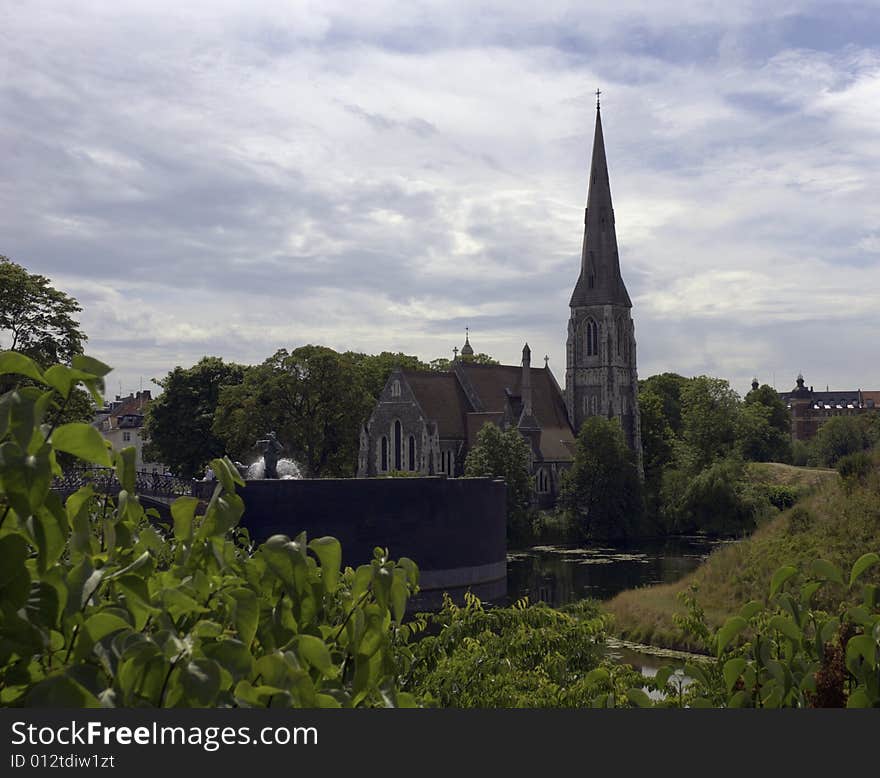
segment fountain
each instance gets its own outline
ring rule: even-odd
[[[293,459],[285,458],[281,458],[277,460],[276,469],[276,477],[280,480],[289,480],[293,479],[300,480],[304,477],[298,465]],[[264,457],[261,456],[247,467],[243,473],[246,480],[265,479],[266,465]]]

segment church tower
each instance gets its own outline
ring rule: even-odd
[[[637,379],[636,346],[631,312],[632,304],[621,276],[613,210],[598,98],[597,110],[580,273],[570,301],[570,316],[568,330],[565,398],[569,417],[576,434],[587,417],[599,415],[619,420],[629,444],[636,454],[640,472],[642,455]]]

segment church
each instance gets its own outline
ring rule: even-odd
[[[598,101],[579,274],[571,297],[566,354],[565,390],[560,387],[545,358],[544,367],[532,367],[529,345],[525,344],[520,365],[474,364],[469,335],[447,372],[394,370],[361,432],[358,477],[379,476],[399,471],[453,477],[463,475],[465,457],[484,423],[494,423],[503,429],[517,428],[530,445],[532,475],[539,505],[552,505],[558,496],[561,473],[573,463],[576,433],[587,418],[599,415],[618,420],[641,468],[641,437],[638,401],[636,346],[631,310],[632,305],[621,274],[600,110]]]

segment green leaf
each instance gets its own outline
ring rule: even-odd
[[[320,561],[322,579],[325,591],[332,594],[338,588],[339,575],[342,559],[342,552],[341,545],[337,539],[329,536],[314,539],[308,544],[308,548],[314,552]]]
[[[171,512],[174,524],[174,535],[176,540],[183,542],[188,542],[192,540],[193,521],[195,513],[199,503],[198,498],[189,496],[182,496],[174,500],[171,505]]]
[[[136,485],[136,452],[135,448],[130,446],[123,449],[116,454],[116,473],[122,489],[131,494],[134,494]]]
[[[115,578],[115,584],[125,597],[125,606],[131,614],[134,622],[134,628],[139,631],[143,629],[150,616],[160,611],[152,606],[146,580],[138,575],[128,574]]]
[[[653,704],[648,694],[643,689],[637,688],[631,688],[627,690],[627,697],[630,702],[637,707],[644,708],[653,707]]]
[[[232,621],[239,636],[244,644],[250,645],[256,634],[259,622],[259,603],[256,595],[252,590],[244,588],[235,588],[225,593],[233,600]]]
[[[95,377],[103,378],[113,369],[97,359],[81,354],[75,354],[72,358],[71,363],[73,368],[77,370]]]
[[[742,674],[747,664],[747,660],[742,657],[735,657],[725,662],[722,672],[726,688],[728,695],[732,691],[738,680]]]
[[[746,619],[741,616],[735,616],[728,619],[717,634],[716,656],[720,657],[729,643],[741,632],[749,625]]]
[[[780,632],[788,638],[796,643],[800,642],[803,638],[803,634],[801,630],[793,620],[781,615],[777,615],[770,619],[768,626],[772,629]]]
[[[102,707],[99,700],[82,685],[65,674],[58,674],[49,677],[34,686],[27,698],[27,706],[39,708],[97,708]]]
[[[203,649],[206,655],[213,659],[230,672],[235,681],[245,680],[253,676],[254,666],[254,659],[247,646],[239,640],[228,638],[218,642],[204,645]]]
[[[178,589],[165,589],[162,593],[162,597],[165,607],[172,619],[176,622],[183,616],[205,613],[207,610],[191,597]]]
[[[658,669],[653,679],[654,681],[661,690],[665,688],[669,679],[675,672],[673,667],[669,666],[663,666]]]
[[[868,569],[872,566],[880,562],[880,555],[874,552],[870,552],[861,556],[854,564],[852,568],[848,587],[852,588],[856,580]]]
[[[311,635],[303,634],[298,638],[298,652],[303,661],[314,667],[320,671],[325,675],[331,674],[333,667],[331,656],[326,644],[321,639]]]
[[[390,594],[392,613],[394,620],[401,624],[405,614],[407,601],[409,596],[406,573],[402,568],[395,568],[393,572],[393,577]]]
[[[760,601],[752,600],[741,607],[739,615],[744,619],[749,620],[762,610],[764,606]]]
[[[712,703],[709,699],[700,697],[692,700],[689,704],[689,708],[701,709],[712,708],[714,707]]]
[[[708,688],[710,684],[706,675],[702,668],[695,664],[690,663],[686,663],[684,667],[684,673],[703,685],[704,687]]]
[[[864,673],[862,666],[863,661],[873,672],[877,667],[877,649],[876,642],[870,635],[858,635],[849,639],[846,648],[846,666],[850,673],[857,678],[861,678]]]
[[[217,662],[210,659],[194,659],[183,666],[180,677],[180,681],[186,703],[192,707],[211,707],[220,691],[220,684],[221,672]]]
[[[774,573],[771,580],[770,591],[770,598],[772,599],[786,581],[797,573],[797,568],[793,566],[783,566]]]
[[[811,565],[811,571],[813,575],[824,580],[828,580],[843,585],[844,583],[842,572],[838,566],[824,559],[815,559]]]
[[[112,461],[108,450],[106,441],[94,427],[85,423],[74,422],[59,426],[52,434],[51,442],[55,449],[71,454],[81,459],[106,467],[112,466]]]
[[[849,696],[847,702],[847,708],[869,708],[873,706],[864,688],[858,687]]]
[[[20,353],[12,351],[2,351],[0,354],[0,375],[5,374],[17,374],[26,376],[44,384],[43,374],[35,363],[28,357]]]
[[[131,625],[123,619],[111,613],[104,612],[100,612],[89,617],[84,624],[84,630],[94,644],[109,635],[124,629],[130,629]]]

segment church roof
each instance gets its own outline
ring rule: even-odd
[[[596,120],[585,224],[581,269],[570,303],[570,307],[605,304],[613,304],[633,307],[620,272],[618,249],[608,170],[605,152],[600,110],[597,105]]]
[[[465,415],[471,407],[458,381],[452,372],[403,371],[404,376],[427,419],[437,423],[440,437],[462,439],[466,438],[466,430]]]

